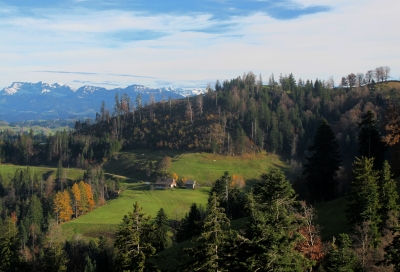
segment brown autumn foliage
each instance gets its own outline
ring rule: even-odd
[[[318,227],[313,224],[313,222],[316,217],[314,209],[312,206],[308,206],[304,201],[300,201],[300,209],[296,216],[304,222],[304,226],[299,230],[300,235],[304,238],[296,245],[296,250],[304,254],[305,257],[317,263],[321,262],[324,257],[323,245],[321,239]]]

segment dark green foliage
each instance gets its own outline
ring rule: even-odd
[[[371,157],[375,158],[374,163],[374,169],[381,169],[384,160],[385,144],[381,140],[381,136],[375,124],[376,122],[374,113],[372,111],[368,111],[367,113],[362,116],[362,122],[358,123],[359,131],[358,137],[359,151],[360,156],[365,156],[363,157],[371,158]]]
[[[171,233],[171,229],[169,225],[168,217],[165,213],[163,208],[161,208],[157,213],[154,224],[154,232],[152,233],[153,237],[152,238],[153,242],[152,244],[156,250],[156,252],[159,252],[164,250],[172,245]]]
[[[228,217],[234,220],[242,217],[245,215],[244,206],[244,198],[242,192],[235,186],[231,184],[232,180],[231,175],[230,177],[229,172],[225,171],[223,175],[217,180],[215,182],[210,192],[210,196],[216,194],[221,207],[223,207]]]
[[[309,198],[315,201],[330,200],[335,197],[336,184],[334,179],[339,168],[341,162],[339,154],[339,146],[330,126],[326,120],[323,119],[314,137],[314,143],[307,149],[312,153],[311,157],[306,157],[307,162],[304,166],[305,168],[304,173],[306,176],[309,192],[310,193]]]
[[[303,271],[311,266],[311,262],[304,257],[301,253],[294,250],[296,244],[301,238],[297,231],[301,226],[302,223],[296,217],[294,213],[295,197],[294,191],[282,172],[278,170],[272,170],[267,174],[263,174],[260,181],[255,185],[253,192],[248,195],[247,202],[247,206],[250,214],[248,222],[245,228],[243,237],[239,237],[236,248],[236,260],[232,261],[237,271]]]
[[[115,264],[117,271],[144,271],[146,266],[146,259],[155,253],[155,248],[150,243],[150,236],[153,229],[152,225],[150,223],[150,217],[145,215],[142,211],[142,209],[137,202],[135,202],[133,212],[129,212],[129,214],[123,218],[123,222],[120,224],[119,229],[116,235],[116,239],[114,244],[116,257],[115,258]]]
[[[221,208],[216,194],[215,193],[210,196],[207,207],[207,213],[204,220],[203,228],[199,237],[194,239],[193,241],[197,246],[194,247],[187,250],[189,257],[192,261],[187,264],[187,271],[229,271],[224,268],[228,265],[225,261],[224,257],[225,255],[224,249],[227,229],[230,225],[230,222],[225,213],[223,208]]]
[[[385,248],[385,262],[394,265],[394,271],[399,272],[400,270],[400,229],[398,228],[394,230],[395,236],[391,244],[390,244],[386,247]]]
[[[196,203],[193,203],[188,214],[186,214],[184,218],[181,221],[176,237],[177,242],[182,242],[195,236],[199,235],[201,232],[203,222],[202,219],[202,215],[199,209],[198,208]]]
[[[340,234],[337,242],[334,240],[326,258],[327,259],[326,266],[326,270],[330,272],[334,272],[343,271],[343,272],[362,271],[362,269],[352,248],[352,242],[350,238],[349,238],[347,234]]]
[[[0,271],[19,271],[21,264],[19,253],[18,232],[15,222],[9,217],[5,222],[0,225]]]
[[[388,162],[384,161],[382,169],[380,173],[379,184],[379,206],[380,208],[378,212],[381,218],[381,228],[387,226],[385,227],[389,227],[393,224],[390,222],[394,218],[398,218],[399,212],[399,206],[397,203],[399,196],[396,187],[397,187],[396,182],[392,179],[392,175],[390,170],[390,166]]]
[[[41,271],[46,272],[52,272],[56,271],[59,272],[63,271],[67,271],[68,256],[61,246],[57,244],[54,244],[44,248],[43,254],[40,259],[40,265]]]
[[[354,178],[350,185],[350,191],[347,197],[347,203],[348,207],[347,214],[349,222],[354,226],[360,225],[364,222],[370,222],[372,238],[373,242],[375,248],[379,242],[379,237],[378,228],[377,228],[381,221],[380,217],[378,213],[379,207],[379,201],[378,182],[379,176],[378,172],[373,169],[373,158],[369,159],[365,157],[355,159],[353,166],[353,174]]]

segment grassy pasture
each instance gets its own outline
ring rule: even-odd
[[[259,179],[260,175],[273,168],[281,168],[284,172],[288,170],[284,162],[281,161],[279,157],[273,154],[248,154],[240,156],[223,156],[215,154],[186,152],[184,153],[176,151],[157,151],[139,150],[132,152],[123,152],[119,154],[117,159],[113,159],[106,163],[104,167],[105,171],[109,173],[125,176],[135,181],[155,181],[146,175],[146,167],[150,162],[154,165],[158,165],[163,157],[168,156],[172,157],[172,165],[168,171],[170,173],[175,172],[180,177],[184,177],[195,180],[204,186],[209,186],[226,171],[232,174],[242,175],[248,183],[252,183],[254,180]]]
[[[0,164],[0,173],[5,181],[7,181],[11,180],[14,176],[16,170],[19,169],[26,169],[27,166],[20,165],[4,164]],[[29,166],[30,172],[31,170],[32,175],[37,174],[39,174],[45,181],[49,176],[53,175],[54,178],[57,168],[53,167],[43,166]],[[62,168],[65,172],[66,176],[67,179],[72,180],[80,180],[83,178],[84,170],[80,169],[72,168]]]
[[[150,186],[144,183],[138,183],[134,184],[127,184],[127,188],[122,192],[118,198],[108,201],[106,205],[102,206],[87,214],[62,225],[64,236],[70,237],[76,234],[81,234],[86,237],[99,237],[99,235],[105,235],[112,236],[117,229],[124,215],[133,210],[133,203],[137,201],[145,213],[154,218],[160,208],[164,209],[169,218],[174,220],[181,219],[189,209],[192,203],[196,203],[205,207],[206,205],[209,192],[209,188],[200,188],[196,190],[177,189],[169,190],[150,190]]]

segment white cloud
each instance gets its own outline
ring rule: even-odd
[[[40,18],[34,17],[5,18],[0,20],[0,25],[5,42],[0,43],[0,87],[8,86],[13,81],[61,81],[74,85],[73,80],[90,81],[114,81],[122,86],[134,83],[154,85],[156,80],[140,78],[136,79],[113,76],[84,75],[37,73],[31,71],[46,70],[81,71],[120,74],[135,74],[155,77],[159,80],[179,83],[192,80],[203,80],[205,84],[218,78],[222,80],[232,78],[251,70],[257,74],[262,73],[265,80],[271,73],[293,73],[297,77],[314,79],[319,78],[325,79],[332,75],[338,80],[342,76],[352,72],[363,72],[381,65],[389,65],[392,69],[392,75],[398,79],[400,72],[398,46],[400,39],[397,27],[400,22],[397,12],[400,8],[400,4],[389,0],[373,1],[324,1],[302,0],[296,2],[304,6],[317,5],[327,5],[332,7],[331,12],[319,13],[285,21],[274,19],[262,13],[232,17],[223,22],[233,27],[210,33],[200,32],[206,28],[218,28],[221,22],[214,20],[210,14],[191,14],[176,16],[166,14],[156,15],[117,11],[97,12],[86,10],[78,10],[73,13],[63,14],[53,12]],[[163,32],[168,35],[152,40],[121,41],[110,38],[108,34],[136,30]]]

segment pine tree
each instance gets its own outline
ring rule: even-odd
[[[303,254],[295,250],[295,246],[300,241],[301,237],[298,232],[302,225],[301,220],[297,219],[294,213],[295,197],[295,193],[290,184],[285,178],[284,174],[279,170],[274,169],[267,174],[261,175],[261,181],[257,182],[252,193],[247,196],[247,204],[250,214],[248,222],[245,228],[244,237],[240,238],[243,241],[236,254],[237,258],[235,265],[245,271],[302,271],[312,266],[312,262],[306,259]]]
[[[400,270],[400,228],[398,227],[394,229],[394,232],[395,236],[392,242],[392,243],[385,247],[385,256],[384,261],[389,264],[392,264],[394,267],[394,271],[399,272]]]
[[[182,242],[193,237],[198,235],[201,233],[202,225],[202,216],[200,211],[198,208],[196,203],[193,203],[189,211],[181,221],[181,223],[177,233],[176,238],[178,242]]]
[[[374,163],[374,169],[381,169],[384,160],[385,144],[381,140],[381,136],[375,124],[376,121],[374,113],[372,111],[368,111],[367,113],[362,116],[362,121],[358,125],[360,130],[358,136],[359,151],[360,155],[369,158],[375,158]]]
[[[138,271],[144,271],[146,264],[146,258],[155,253],[155,248],[150,243],[150,234],[153,230],[150,221],[150,217],[145,215],[142,211],[142,209],[137,202],[135,202],[133,212],[129,212],[128,216],[124,216],[123,221],[120,225],[116,237],[115,243],[116,263],[117,269],[121,270]]]
[[[378,178],[379,180],[378,172],[373,169],[373,164],[374,158],[361,157],[356,159],[353,165],[353,172],[354,178],[350,185],[350,191],[347,197],[347,214],[349,222],[354,226],[359,226],[364,222],[370,222],[370,231],[373,238],[373,246],[376,247],[379,242],[378,224],[379,225],[381,221],[378,213],[379,207]]]
[[[163,208],[161,208],[157,213],[157,215],[155,219],[155,228],[153,234],[153,240],[154,242],[152,243],[156,250],[156,252],[160,252],[172,245],[172,240],[169,233],[170,233],[171,229],[168,222],[168,218],[166,214],[165,213]]]
[[[335,193],[335,182],[334,178],[341,162],[339,154],[339,146],[330,126],[324,118],[318,128],[314,138],[314,143],[307,149],[314,154],[310,157],[306,157],[307,163],[304,165],[305,169],[303,174],[305,174],[308,185],[311,200],[317,201],[334,199]]]
[[[340,234],[337,245],[335,239],[332,244],[329,253],[328,251],[327,259],[326,270],[330,272],[345,271],[363,271],[352,248],[352,242],[350,238],[349,238],[347,234]]]
[[[392,175],[390,170],[390,166],[388,162],[384,161],[382,169],[380,173],[379,184],[379,203],[380,208],[378,212],[381,217],[381,226],[384,227],[384,226],[388,227],[387,224],[392,225],[388,222],[393,218],[398,218],[399,214],[399,206],[397,203],[399,196],[396,187],[396,182],[392,179]]]
[[[19,271],[19,265],[21,264],[18,251],[19,249],[18,236],[18,232],[16,224],[16,216],[11,218],[7,218],[4,223],[0,227],[0,271]]]
[[[223,267],[227,265],[224,261],[224,253],[223,249],[226,236],[226,229],[230,227],[230,222],[225,213],[223,208],[221,208],[216,194],[214,192],[208,200],[207,213],[204,222],[203,229],[199,237],[194,239],[193,242],[199,246],[188,250],[191,254],[193,261],[188,265],[189,271],[229,271]]]

